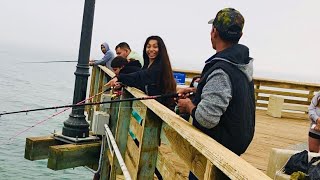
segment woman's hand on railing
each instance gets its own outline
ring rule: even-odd
[[[116,77],[112,79],[110,81],[104,85],[105,86],[109,86],[113,87],[117,85],[116,82],[117,84],[118,78]]]

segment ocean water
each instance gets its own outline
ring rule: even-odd
[[[38,108],[58,105],[71,104],[72,100],[75,76],[73,74],[76,68],[76,63],[56,63],[40,64],[22,63],[26,62],[47,60],[39,56],[35,59],[33,55],[27,58],[25,54],[20,56],[11,52],[0,51],[0,111],[14,111],[34,108]],[[47,136],[55,130],[62,131],[63,123],[67,118],[71,110],[66,112],[32,128],[28,131],[17,136],[17,134],[57,112],[53,110],[48,111],[42,111],[34,112],[1,116],[0,119],[0,180],[37,179],[55,180],[66,179],[92,179],[93,175],[90,171],[83,167],[71,169],[56,171],[47,168],[47,160],[31,161],[24,159],[24,150],[26,137]],[[63,57],[66,58],[75,58],[73,59],[61,59],[64,60],[76,60],[76,57]]]

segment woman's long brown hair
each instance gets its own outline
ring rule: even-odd
[[[156,40],[158,44],[159,51],[155,61],[159,61],[161,65],[161,74],[159,74],[159,87],[161,87],[161,93],[165,94],[170,93],[175,93],[176,91],[176,83],[174,78],[172,69],[169,57],[167,51],[167,49],[162,39],[158,36],[151,36],[149,37],[148,37],[144,45],[143,53],[144,63],[144,67],[148,67],[149,63],[149,58],[146,52],[146,48],[150,40]]]

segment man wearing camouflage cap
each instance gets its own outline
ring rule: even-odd
[[[181,113],[190,113],[193,118],[193,125],[217,141],[236,154],[240,155],[244,153],[251,142],[254,134],[255,124],[255,107],[254,86],[252,77],[253,71],[252,60],[249,56],[249,49],[245,46],[237,43],[242,35],[242,31],[244,24],[244,19],[240,12],[232,8],[226,8],[219,11],[214,19],[210,20],[208,24],[212,24],[211,37],[212,48],[216,50],[216,54],[206,60],[197,89],[193,88],[187,88],[179,90],[179,95],[183,97],[188,93],[192,91],[196,92],[195,97],[192,101],[188,98],[178,100],[178,106]]]

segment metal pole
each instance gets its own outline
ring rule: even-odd
[[[90,53],[92,34],[93,23],[94,17],[95,4],[95,0],[85,0],[82,27],[80,44],[78,60],[77,68],[74,74],[76,75],[75,81],[73,101],[73,105],[74,104],[81,101],[85,99],[86,95],[87,85],[89,73],[89,68],[88,64]],[[85,118],[84,111],[84,107],[73,107],[68,119],[64,122],[64,126],[62,130],[62,135],[70,137],[76,137],[83,138],[89,136],[89,125]]]
[[[108,125],[106,124],[103,126],[105,127],[106,137],[107,137],[108,143],[110,149],[110,151],[112,147],[115,153],[119,163],[121,169],[125,178],[125,180],[131,180],[131,177],[129,172],[127,168],[123,158],[118,147],[111,131]],[[110,145],[111,142],[111,147]]]

